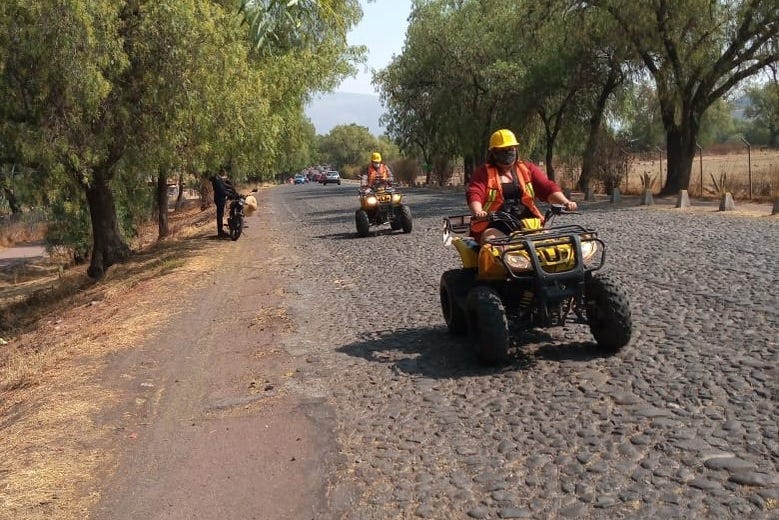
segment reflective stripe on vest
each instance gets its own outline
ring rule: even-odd
[[[534,201],[535,195],[534,189],[532,185],[530,172],[527,166],[522,162],[518,162],[517,165],[519,173],[518,178],[518,182],[521,193],[521,202],[527,209],[537,217],[543,219],[543,216],[536,206]],[[502,187],[499,173],[496,167],[487,164],[487,199],[483,207],[484,211],[489,212],[491,207],[500,208],[504,202]]]
[[[372,162],[368,167],[368,175],[369,183],[372,184],[374,179],[378,177],[381,180],[386,180],[388,177],[388,170],[385,164],[381,163],[378,170],[374,168]]]

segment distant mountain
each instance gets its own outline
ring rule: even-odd
[[[337,93],[322,94],[313,100],[306,108],[305,112],[315,127],[317,134],[322,135],[329,133],[332,128],[339,125],[347,125],[353,123],[362,126],[367,127],[374,136],[378,136],[384,133],[385,129],[379,125],[379,118],[384,113],[378,95],[350,93]]]

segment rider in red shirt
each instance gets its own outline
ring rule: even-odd
[[[482,243],[492,238],[506,235],[511,231],[501,222],[495,222],[489,228],[490,222],[482,219],[490,212],[511,210],[518,218],[537,217],[543,220],[543,216],[535,204],[534,199],[564,205],[568,211],[575,211],[578,205],[566,197],[559,186],[553,181],[536,165],[528,161],[519,160],[517,151],[518,143],[514,134],[510,130],[502,129],[493,133],[490,138],[487,162],[476,169],[473,173],[466,192],[466,198],[473,218],[471,224],[471,235]]]
[[[382,162],[382,158],[380,152],[373,152],[371,156],[371,161],[367,168],[367,173],[363,180],[363,186],[368,187],[372,187],[377,182],[382,181],[390,183],[393,181],[393,175],[391,169],[386,164]]]

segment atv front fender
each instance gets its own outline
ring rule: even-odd
[[[463,264],[463,268],[478,268],[478,243],[472,238],[467,238],[455,237],[452,241],[452,245],[456,248],[461,258]]]

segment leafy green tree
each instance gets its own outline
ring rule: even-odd
[[[517,89],[513,81],[522,71],[518,70],[516,57],[521,50],[513,46],[516,39],[506,22],[520,17],[522,3],[434,0],[414,2],[403,54],[376,78],[389,114],[385,121],[390,136],[408,153],[417,148],[424,164],[445,166],[453,156],[463,156],[467,174],[483,159],[489,134],[500,126],[511,126],[512,119],[517,120],[511,110]]]
[[[668,161],[668,176],[661,194],[674,194],[689,186],[696,144],[703,114],[717,100],[723,97],[742,81],[758,73],[778,60],[777,39],[779,32],[779,4],[774,0],[711,1],[707,0],[651,0],[640,2],[629,0],[586,0],[577,4],[607,11],[620,26],[631,42],[634,50],[655,82],[665,131]]]
[[[348,125],[340,125],[333,128],[327,135],[320,137],[319,142],[319,152],[324,161],[340,170],[347,166],[357,166],[366,165],[370,160],[370,154],[379,148],[379,142],[370,132],[368,128],[353,123]]]
[[[620,107],[616,110],[615,123],[624,140],[630,143],[630,149],[637,151],[650,151],[662,146],[664,139],[664,133],[658,100],[655,87],[649,82],[643,81],[629,83],[624,96],[619,99]]]
[[[196,171],[203,177],[220,166],[227,166],[236,177],[260,170],[269,175],[272,167],[292,157],[289,145],[310,134],[302,123],[305,98],[318,89],[333,87],[360,57],[361,49],[346,47],[345,32],[360,16],[359,6],[352,0],[302,3],[317,6],[317,11],[295,22],[296,1],[286,4],[289,9],[277,13],[285,34],[272,44],[252,41],[233,0],[129,0],[119,3],[108,0],[64,0],[55,4],[42,0],[10,0],[0,4],[0,136],[12,163],[34,165],[60,187],[79,186],[85,198],[70,197],[72,206],[84,199],[89,209],[93,245],[88,275],[99,279],[111,265],[128,257],[130,251],[123,235],[132,232],[149,179],[156,176],[161,237],[166,231],[167,177],[175,172]],[[61,215],[78,215],[76,210],[61,211]],[[338,29],[328,30],[330,23],[340,22]]]
[[[725,99],[717,99],[701,117],[701,124],[698,139],[698,144],[704,148],[713,144],[719,143],[723,143],[734,140],[740,137],[740,132],[736,125],[736,121],[733,116],[734,108],[732,103]]]
[[[764,129],[768,134],[767,144],[775,149],[779,143],[779,80],[775,73],[772,78],[761,84],[750,85],[747,89],[747,94],[751,104],[745,109],[745,116],[752,121],[757,128]]]
[[[571,94],[562,98],[566,103],[564,117],[558,131],[563,137],[562,149],[569,153],[577,149],[581,155],[581,171],[577,185],[579,189],[586,192],[597,167],[598,157],[609,154],[610,150],[599,151],[598,146],[611,142],[608,134],[612,134],[606,120],[609,108],[614,106],[624,88],[625,83],[638,66],[634,61],[629,60],[631,50],[628,42],[621,34],[612,18],[596,10],[577,9],[571,10],[567,1],[540,2],[540,7],[532,8],[530,13],[539,18],[537,24],[544,28],[543,54],[551,54],[552,61],[563,65],[552,78],[554,84],[562,86]],[[546,142],[547,169],[553,174],[554,169],[550,168],[552,149],[557,137],[550,141],[549,124],[545,124],[547,137]],[[542,97],[552,92],[543,85],[537,85]],[[557,42],[549,45],[545,41]]]

